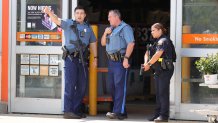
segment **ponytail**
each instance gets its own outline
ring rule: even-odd
[[[163,35],[164,34],[167,34],[167,29],[163,26],[164,25],[160,23],[156,23],[151,26],[153,27],[159,30],[159,29],[162,30]]]

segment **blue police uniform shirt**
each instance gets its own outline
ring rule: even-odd
[[[69,51],[71,53],[75,51],[76,51],[76,47],[75,44],[72,44],[71,41],[76,42],[74,43],[78,43],[75,41],[77,41],[77,37],[76,35],[71,28],[71,26],[77,21],[75,21],[71,19],[67,19],[65,20],[61,20],[61,24],[60,26],[64,31],[65,41],[63,43]],[[88,46],[89,42],[90,43],[96,42],[96,38],[91,27],[89,26],[90,25],[84,22],[83,24],[79,24],[78,22],[77,27],[79,33],[79,37],[81,40],[84,45],[85,43],[85,46]]]
[[[170,41],[167,36],[163,35],[161,37],[157,39],[156,51],[164,51],[161,57],[167,59],[172,59],[172,48],[169,41]]]
[[[134,38],[133,31],[131,27],[132,26],[130,26],[124,22],[123,21],[115,28],[111,30],[113,30],[111,34],[106,37],[110,40],[108,41],[110,42],[106,43],[106,52],[107,50],[108,54],[110,54],[120,51],[120,53],[125,53],[126,49],[128,44],[135,41]]]

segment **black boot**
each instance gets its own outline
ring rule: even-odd
[[[154,116],[150,118],[149,117],[148,121],[154,121],[154,119],[155,119],[159,116]]]
[[[157,117],[159,118],[154,119],[154,122],[168,122],[168,118],[165,118],[161,116]]]
[[[63,118],[68,119],[81,119],[81,116],[78,115],[72,112],[64,112]]]
[[[115,113],[109,112],[106,114],[106,118],[107,117],[110,119],[116,119],[117,117],[117,115]]]
[[[124,114],[118,114],[117,117],[119,120],[123,120],[129,117],[127,115],[126,113]]]

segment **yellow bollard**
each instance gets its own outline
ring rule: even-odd
[[[182,58],[182,80],[183,78],[182,82],[182,86],[181,90],[182,88],[181,92],[182,90],[182,96],[181,94],[182,98],[181,99],[182,103],[189,103],[191,101],[190,98],[190,80],[189,82],[190,78],[190,58]],[[183,28],[183,34],[186,33],[191,33],[191,27],[188,25],[184,25]],[[189,44],[182,44],[183,48],[188,48],[190,47]]]
[[[90,56],[89,71],[89,114],[92,115],[96,115],[97,113],[97,66],[96,69],[93,65],[94,57],[92,50],[90,50]],[[98,36],[98,26],[96,25],[92,25],[92,28],[94,33],[97,38]]]

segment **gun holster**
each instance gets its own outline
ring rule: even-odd
[[[173,67],[173,63],[171,59],[163,59],[161,63],[161,68],[164,70],[171,70]]]
[[[171,59],[167,59],[166,61],[165,59],[165,63],[168,70],[174,69],[173,68],[173,61]]]
[[[62,57],[63,60],[65,60],[69,53],[69,52],[66,48],[66,46],[62,46],[62,48],[61,48],[63,52]]]
[[[164,71],[165,70],[167,69],[166,64],[164,59],[162,59],[161,63],[161,67]]]

